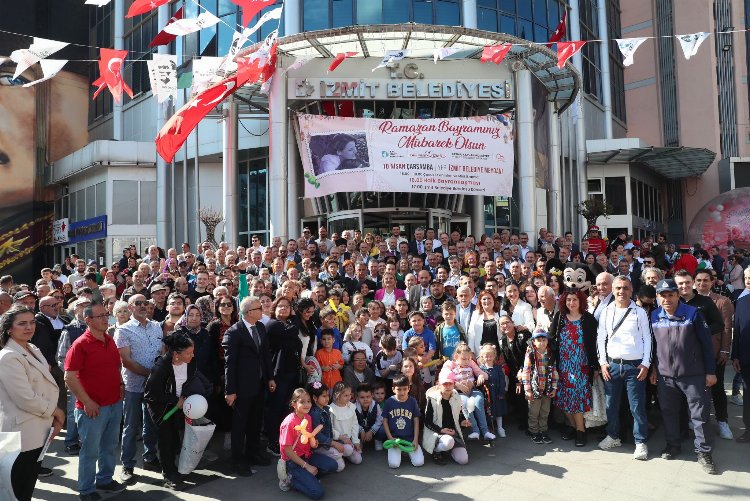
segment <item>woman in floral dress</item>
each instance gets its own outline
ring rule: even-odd
[[[558,366],[559,378],[556,406],[565,413],[569,426],[563,433],[562,439],[568,440],[575,437],[575,445],[579,447],[585,446],[586,440],[584,412],[591,410],[592,398],[591,384],[597,368],[597,354],[596,350],[597,320],[583,308],[586,303],[585,293],[578,291],[565,291],[559,299],[559,311],[553,318],[550,328],[550,334]]]

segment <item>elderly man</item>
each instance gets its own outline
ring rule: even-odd
[[[157,429],[146,408],[143,399],[145,384],[156,359],[163,351],[163,334],[160,324],[147,318],[148,301],[144,295],[136,294],[128,300],[131,319],[116,330],[114,340],[119,351],[123,369],[123,380],[125,385],[124,402],[124,422],[122,440],[121,460],[122,464],[121,481],[126,484],[133,481],[134,475],[137,433],[142,430],[144,468],[160,472],[160,466],[157,457]]]
[[[539,306],[537,313],[537,321],[536,328],[549,332],[552,318],[557,311],[557,303],[554,290],[548,286],[543,286],[538,289]]]
[[[612,291],[612,285],[614,276],[607,272],[601,272],[596,278],[596,284],[597,294],[594,298],[589,300],[590,301],[588,311],[593,314],[598,321],[605,307],[615,300]]]

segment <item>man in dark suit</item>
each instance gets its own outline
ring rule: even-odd
[[[421,227],[414,230],[414,240],[409,243],[409,253],[413,255],[421,255],[425,254],[425,250],[424,241],[425,230]]]
[[[226,383],[225,398],[228,405],[233,408],[231,438],[232,460],[234,471],[241,476],[252,476],[251,464],[266,466],[271,463],[270,458],[260,450],[260,435],[266,387],[271,393],[276,390],[275,380],[269,379],[272,371],[269,343],[264,326],[260,321],[262,314],[260,299],[254,295],[241,300],[240,309],[241,319],[228,329],[223,338],[222,345],[225,351],[225,375]]]
[[[418,284],[411,287],[409,291],[408,298],[411,310],[419,310],[421,298],[430,295],[430,284],[432,277],[428,270],[420,270],[417,276]]]
[[[745,427],[745,432],[735,440],[741,443],[746,443],[750,442],[750,395],[748,395],[747,390],[750,386],[750,295],[746,295],[737,301],[736,305],[734,321],[734,337],[732,347],[732,361],[735,371],[741,374],[744,381],[745,395],[743,403],[743,420]],[[746,285],[750,280],[750,270],[746,269],[744,274]]]

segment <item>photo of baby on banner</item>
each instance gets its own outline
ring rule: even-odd
[[[365,132],[345,134],[341,133],[333,134],[322,134],[311,137],[309,145],[315,174],[320,175],[328,172],[369,167],[368,147]]]

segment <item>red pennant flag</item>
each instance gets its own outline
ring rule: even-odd
[[[105,87],[108,87],[116,102],[120,104],[124,90],[132,99],[133,93],[129,86],[123,81],[122,72],[122,68],[124,64],[124,60],[128,53],[128,50],[118,50],[102,48],[100,51],[100,59],[98,63],[100,75],[100,77],[91,84],[98,87],[93,96],[94,100]]]
[[[126,18],[131,18],[135,16],[149,12],[154,9],[169,2],[171,0],[134,0],[129,9],[126,15]]]
[[[167,162],[171,162],[175,154],[185,142],[190,134],[205,116],[225,99],[249,81],[257,81],[264,69],[257,60],[252,62],[243,58],[235,60],[239,66],[235,75],[225,79],[190,99],[177,113],[171,117],[159,132],[155,141],[158,154]]]
[[[358,52],[347,52],[343,53],[338,53],[330,65],[328,69],[329,73],[334,71],[346,58],[351,57],[358,55]]]
[[[557,42],[558,62],[558,68],[562,69],[567,61],[583,47],[586,43],[586,41]]]
[[[275,73],[277,61],[277,51],[278,43],[274,42],[269,51],[268,57],[263,67],[261,77],[262,82],[264,83],[270,80],[274,73]]]
[[[567,31],[566,23],[567,17],[567,11],[565,11],[555,31],[550,38],[546,45],[549,47],[553,44],[558,42],[563,39],[566,35]]]
[[[229,0],[233,3],[241,7],[242,9],[242,23],[243,27],[247,27],[250,22],[261,9],[276,3],[276,0]]]
[[[500,45],[488,46],[484,47],[481,57],[481,62],[484,63],[488,62],[492,62],[496,64],[500,64],[512,48],[512,45],[508,43],[504,43]]]
[[[162,29],[154,38],[149,45],[150,48],[169,44],[177,38],[177,36],[172,34],[168,33]],[[168,22],[166,26],[170,25],[174,22],[183,18],[183,8],[181,7]]]

